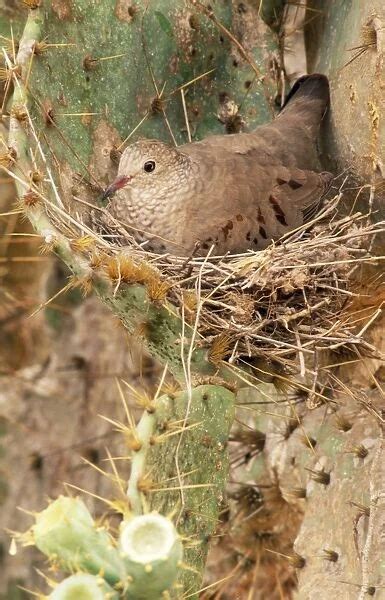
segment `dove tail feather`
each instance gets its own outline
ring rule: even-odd
[[[281,112],[285,109],[287,105],[295,99],[306,97],[321,100],[326,106],[329,102],[330,96],[328,78],[322,74],[315,73],[315,74],[303,76],[296,81],[286,98],[285,102],[281,110]]]
[[[305,124],[316,133],[317,132],[321,121],[326,112],[330,102],[330,94],[328,78],[325,75],[316,73],[317,74],[307,75],[299,78],[294,85],[288,95],[279,115],[279,119],[293,114],[300,115]]]

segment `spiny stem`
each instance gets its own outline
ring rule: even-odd
[[[132,512],[136,515],[143,514],[144,508],[144,498],[143,494],[138,488],[138,482],[144,475],[148,450],[150,445],[150,441],[154,431],[156,422],[154,414],[150,414],[146,411],[145,411],[136,428],[136,434],[142,445],[138,451],[134,452],[131,463],[131,470],[128,485],[127,494]]]

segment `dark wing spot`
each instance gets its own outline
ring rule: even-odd
[[[258,238],[256,237],[253,238],[253,243],[256,245],[258,245]]]
[[[287,226],[285,215],[283,211],[274,197],[270,195],[269,197],[269,201],[273,208],[275,215],[276,219],[283,225]]]
[[[218,238],[208,237],[210,238],[206,238],[202,244],[202,248],[206,250],[210,248],[212,246],[218,243]]]
[[[280,215],[276,214],[276,218],[282,225],[287,226],[287,223],[285,217],[282,215]]]
[[[243,221],[243,216],[241,214],[237,214],[236,216],[236,220],[239,222]]]
[[[270,203],[273,207],[275,213],[279,214],[284,215],[284,214],[277,200],[274,196],[270,195],[269,197],[269,201]]]
[[[288,183],[289,187],[293,190],[295,190],[301,188],[303,184],[296,181],[292,179],[290,179]]]
[[[265,239],[267,239],[267,236],[266,231],[264,227],[260,226],[259,228],[259,232],[261,236]]]
[[[230,219],[225,226],[222,229],[224,236],[224,240],[226,241],[228,237],[229,231],[231,231],[233,228],[233,223]]]
[[[261,209],[262,208],[258,207],[258,222],[264,224],[265,224],[265,220],[262,214]]]
[[[251,239],[251,232],[249,232],[251,231],[247,232],[246,237],[247,241],[250,241]]]
[[[287,183],[288,182],[283,179],[278,177],[277,177],[276,181],[278,185],[283,185]]]

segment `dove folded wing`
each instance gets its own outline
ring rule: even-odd
[[[187,151],[195,165],[197,183],[194,196],[189,198],[185,206],[185,220],[187,227],[179,243],[192,249],[196,241],[200,242],[202,251],[207,251],[212,244],[216,247],[213,253],[240,252],[247,248],[257,250],[265,248],[272,239],[276,240],[311,219],[316,212],[328,188],[332,176],[328,173],[319,173],[285,166],[267,152],[256,146],[245,152],[236,152],[222,148],[220,152],[215,153],[210,143],[192,145]]]

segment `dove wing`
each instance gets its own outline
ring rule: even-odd
[[[206,252],[213,243],[216,247],[214,253],[241,252],[247,249],[263,249],[273,239],[277,239],[312,218],[328,188],[332,177],[329,173],[320,173],[282,164],[267,151],[264,144],[242,151],[228,150],[206,142],[192,145],[189,153],[197,166],[198,175],[194,193],[186,204],[185,224],[182,243],[192,248],[196,240],[200,241],[202,250]]]

